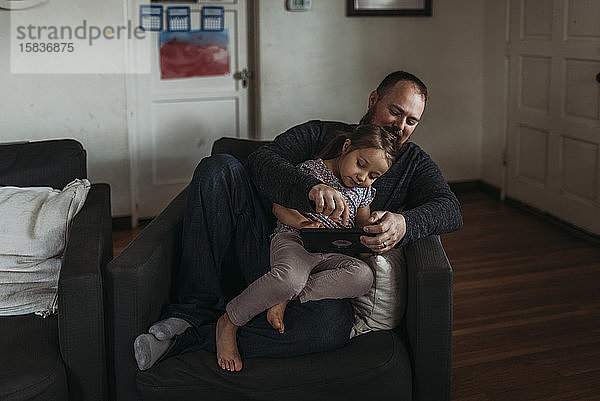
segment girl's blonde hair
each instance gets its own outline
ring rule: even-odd
[[[384,151],[388,164],[391,165],[399,154],[400,148],[398,144],[398,137],[383,127],[371,124],[362,124],[357,126],[351,131],[338,131],[334,137],[327,143],[317,157],[326,160],[337,158],[342,154],[342,148],[347,138],[351,141],[349,152],[359,149],[370,148],[380,149]]]

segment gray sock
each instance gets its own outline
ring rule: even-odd
[[[146,370],[153,366],[156,361],[165,353],[172,342],[172,340],[161,341],[156,339],[152,334],[141,334],[134,340],[134,352],[137,363],[140,370]]]
[[[149,330],[149,333],[154,335],[158,340],[170,340],[176,335],[182,334],[185,330],[191,326],[188,322],[182,319],[178,318],[169,318],[158,322],[151,326]]]

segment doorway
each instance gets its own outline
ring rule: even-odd
[[[246,138],[253,137],[252,100],[254,96],[254,87],[252,79],[254,31],[250,26],[254,18],[254,1],[240,2],[235,0],[213,1],[199,1],[195,3],[162,3],[165,13],[167,8],[173,6],[190,6],[191,30],[201,30],[200,16],[202,8],[212,6],[223,7],[225,31],[228,39],[227,50],[229,61],[229,70],[225,73],[165,79],[164,57],[162,67],[158,32],[147,32],[152,38],[149,54],[150,74],[127,75],[128,120],[131,163],[132,225],[136,227],[138,220],[157,216],[167,205],[190,181],[196,166],[201,159],[209,155],[215,139],[224,136]],[[127,3],[127,12],[132,20],[136,20],[140,5],[148,2],[136,0]],[[136,49],[130,48],[130,60],[136,61]]]
[[[507,195],[551,214],[569,223],[595,234],[600,234],[600,52],[600,2],[584,0],[510,0],[510,40],[508,45],[509,77],[507,172]]]

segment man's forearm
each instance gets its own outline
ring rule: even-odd
[[[285,160],[274,154],[270,150],[264,149],[252,155],[253,159],[248,162],[253,164],[250,169],[252,178],[259,192],[272,202],[278,203],[294,209],[303,210],[309,210],[310,206],[308,202],[307,194],[311,187],[321,182],[313,177],[308,177],[300,174],[295,166],[288,166],[284,164]],[[268,176],[267,180],[263,179]]]
[[[308,200],[309,189],[322,182],[307,174],[300,173],[296,166],[306,160],[314,158],[321,145],[321,139],[318,122],[310,122],[292,128],[279,136],[270,144],[265,145],[249,156],[248,161],[248,167],[253,180],[260,193],[271,201],[293,209],[308,211],[313,209]]]
[[[402,214],[406,221],[406,234],[399,244],[403,246],[412,243],[419,239],[435,234],[441,234],[456,231],[462,227],[462,213],[460,205],[454,194],[450,190],[450,194],[438,197],[434,200],[414,208],[402,211]]]
[[[407,198],[408,201],[402,213],[406,221],[406,233],[400,244],[405,245],[425,237],[435,234],[439,235],[457,230],[462,227],[462,213],[459,201],[446,182],[439,168],[430,158],[426,157],[419,164],[411,181]]]

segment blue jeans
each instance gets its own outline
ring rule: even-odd
[[[248,285],[269,271],[269,237],[272,228],[261,200],[244,166],[233,156],[222,154],[205,158],[197,165],[190,187],[183,223],[183,245],[176,303],[170,304],[165,310],[162,318],[179,317],[189,322],[193,327],[177,338],[168,355],[199,350],[215,351],[215,322],[225,311],[226,301],[221,282],[222,264],[229,251],[238,260],[243,282]],[[338,348],[347,342],[353,319],[353,310],[349,299],[307,302],[303,304],[293,301],[288,304],[284,317],[285,333],[281,334],[270,326],[266,319],[266,311],[260,314],[238,330],[238,347],[242,357],[286,357]]]

